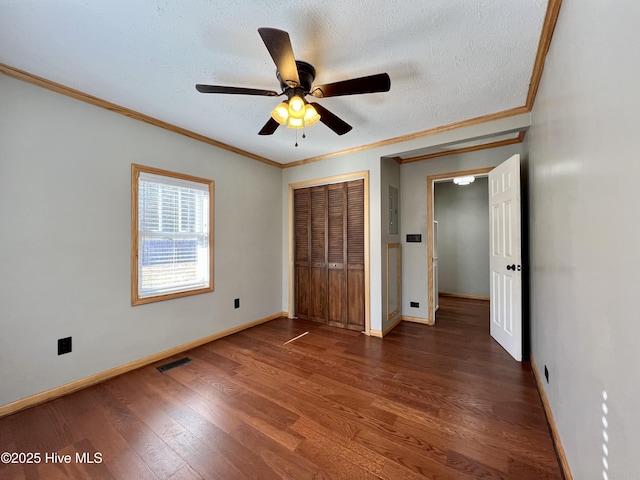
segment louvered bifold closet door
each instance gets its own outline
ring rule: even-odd
[[[365,218],[364,203],[364,180],[355,180],[347,183],[347,291],[347,328],[356,330],[364,328],[365,310],[365,248],[364,222]]]
[[[296,316],[307,319],[309,315],[310,271],[309,255],[310,257],[310,242],[311,238],[310,231],[310,189],[301,189],[299,190],[294,190],[294,273],[295,283],[295,306]]]
[[[299,189],[294,191],[294,234],[295,316],[340,327],[360,330],[364,328],[365,309],[364,266],[364,180]]]
[[[311,240],[310,273],[309,314],[309,319],[327,324],[327,309],[328,305],[327,290],[327,224],[327,186],[311,187]]]
[[[344,183],[328,185],[328,283],[328,324],[343,328],[347,326],[346,303],[347,284],[346,265],[346,217],[347,189]]]

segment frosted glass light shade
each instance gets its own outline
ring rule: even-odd
[[[285,125],[289,116],[289,107],[286,102],[281,102],[271,113],[271,117],[277,122],[281,125]]]
[[[306,126],[310,126],[316,123],[320,120],[320,116],[312,105],[308,104],[305,107],[304,121],[304,125]]]
[[[300,129],[303,128],[303,119],[301,118],[296,118],[290,117],[289,120],[288,124],[288,128]]]
[[[298,119],[302,119],[305,114],[305,103],[303,99],[298,96],[292,96],[289,101],[288,112],[290,117]]]

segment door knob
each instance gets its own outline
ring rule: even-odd
[[[516,264],[511,264],[513,265],[507,265],[507,270],[511,270],[515,271],[516,266],[514,265]]]

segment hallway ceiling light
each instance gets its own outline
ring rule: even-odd
[[[464,176],[462,177],[457,177],[453,179],[454,184],[459,185],[468,185],[474,182],[476,177],[472,176]]]

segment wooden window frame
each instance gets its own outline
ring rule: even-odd
[[[131,302],[133,306],[210,292],[214,292],[214,218],[215,202],[214,198],[215,184],[213,180],[136,164],[131,164],[131,190],[132,194],[131,205]],[[208,244],[209,256],[209,281],[206,287],[144,297],[140,297],[138,283],[139,279],[138,275],[139,259],[138,251],[139,235],[138,231],[139,225],[139,177],[141,172],[204,184],[207,188],[209,196],[209,220]]]

